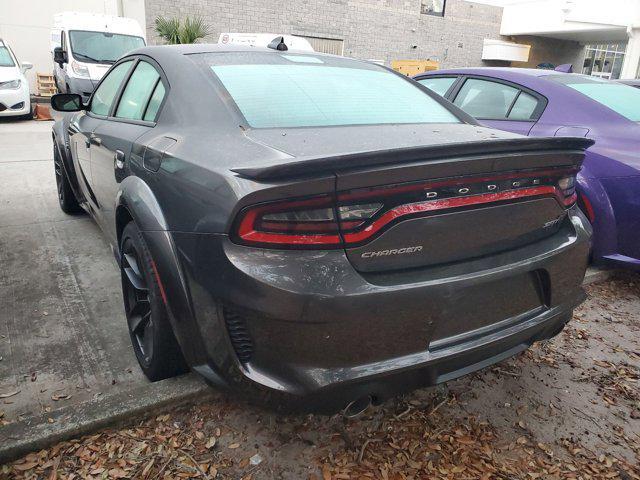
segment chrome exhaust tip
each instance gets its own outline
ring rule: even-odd
[[[355,400],[347,404],[342,413],[345,418],[354,418],[360,415],[370,407],[372,403],[372,398],[370,395],[366,395]]]

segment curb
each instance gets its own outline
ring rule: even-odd
[[[591,267],[587,269],[583,282],[583,286],[589,285],[602,282],[610,279],[616,276],[620,272],[617,270],[598,267]]]
[[[13,423],[0,428],[0,466],[31,452],[46,448],[56,443],[93,432],[97,430],[125,421],[137,415],[143,418],[162,408],[173,406],[204,399],[219,397],[214,390],[193,374],[144,385],[138,388],[103,399],[65,408],[43,415],[35,415],[20,422]]]

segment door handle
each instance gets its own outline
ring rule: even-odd
[[[125,156],[124,152],[120,150],[116,150],[115,154],[114,155],[114,166],[116,170],[121,170],[124,168]]]
[[[89,140],[90,144],[96,145],[97,146],[101,146],[102,142],[101,138],[96,136],[92,135]]]

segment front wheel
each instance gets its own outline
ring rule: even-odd
[[[55,145],[53,146],[54,168],[57,191],[60,207],[62,211],[68,214],[76,214],[82,212],[82,210],[72,189],[62,162],[62,159]]]
[[[125,312],[130,335],[135,355],[142,370],[149,380],[156,381],[171,377],[186,372],[188,368],[172,330],[162,292],[158,283],[156,269],[145,241],[135,223],[130,222],[123,231],[120,248],[121,254],[121,273]]]

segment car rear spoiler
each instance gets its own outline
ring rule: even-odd
[[[594,144],[594,140],[581,137],[523,137],[521,138],[496,139],[468,142],[453,143],[351,153],[319,157],[313,156],[299,157],[289,162],[285,161],[261,166],[232,168],[232,171],[244,177],[256,180],[262,180],[295,177],[326,172],[350,170],[355,168],[389,164],[406,163],[464,156],[530,152],[538,152],[561,151],[565,153],[580,153]]]

